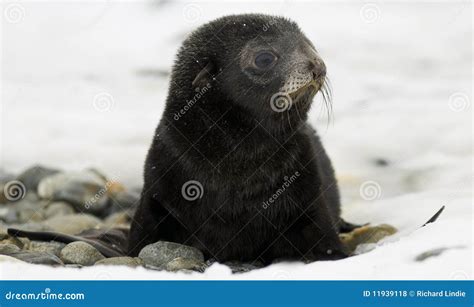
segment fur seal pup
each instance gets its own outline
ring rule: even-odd
[[[172,71],[169,92],[163,116],[157,128],[145,162],[143,190],[140,203],[132,222],[129,240],[129,255],[136,255],[146,245],[160,240],[171,241],[197,247],[208,257],[221,262],[230,260],[271,262],[275,259],[301,259],[306,261],[345,258],[347,253],[338,236],[339,231],[349,231],[356,226],[341,220],[338,187],[331,163],[315,131],[306,121],[313,98],[318,91],[325,95],[326,66],[313,45],[295,23],[285,18],[256,14],[243,14],[223,17],[201,26],[186,39],[179,51]]]

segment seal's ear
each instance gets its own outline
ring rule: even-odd
[[[206,65],[197,75],[193,81],[192,84],[193,87],[198,87],[200,88],[205,86],[209,83],[211,82],[213,73],[215,68],[215,65],[211,62],[209,61]]]

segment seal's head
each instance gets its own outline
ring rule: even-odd
[[[305,120],[313,98],[318,91],[325,88],[326,67],[314,46],[294,22],[284,18],[257,14],[226,16],[204,25],[191,34],[184,43],[179,53],[172,77],[179,86],[188,88],[189,92],[184,93],[183,100],[188,100],[204,87],[211,87],[209,94],[204,95],[202,99],[223,105],[230,104],[246,111],[255,119],[280,128],[287,124],[291,126]]]

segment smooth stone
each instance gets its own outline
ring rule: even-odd
[[[176,258],[181,257],[181,258],[194,260],[200,262],[204,262],[204,257],[202,252],[196,248],[179,244],[174,242],[158,241],[158,242],[145,246],[140,252],[138,257],[142,259],[147,265],[158,267],[161,267]]]
[[[50,242],[36,241],[30,241],[30,243],[28,246],[28,250],[33,251],[40,252],[44,252],[52,254],[56,256],[60,256],[60,254],[61,250],[67,245],[64,243],[52,241]]]
[[[42,222],[43,225],[55,231],[64,233],[69,234],[77,234],[85,230],[99,227],[101,224],[101,220],[96,217],[92,215],[86,214],[74,214],[70,215],[59,216],[53,217]]]
[[[55,174],[59,172],[59,170],[46,167],[40,165],[36,165],[24,170],[19,176],[18,174],[17,180],[21,181],[25,186],[27,190],[36,191],[39,183],[42,179]]]
[[[60,201],[58,202],[53,202],[48,204],[44,209],[44,213],[43,213],[45,218],[49,218],[59,216],[63,216],[73,214],[75,213],[75,209],[68,203],[66,202]]]
[[[4,255],[8,255],[14,252],[17,252],[21,250],[18,246],[13,244],[8,244],[8,243],[6,244],[0,244],[0,254]]]
[[[205,263],[194,259],[188,259],[180,257],[179,257],[172,260],[165,265],[165,269],[168,271],[173,271],[187,270],[200,272],[204,272],[205,271],[207,267]]]
[[[0,208],[0,218],[4,221],[9,224],[16,223],[23,223],[39,221],[43,220],[43,216],[41,208],[41,204],[39,204],[37,200],[35,201],[28,198],[24,198],[13,203],[10,203]]]
[[[340,234],[339,236],[343,244],[345,244],[351,253],[355,251],[358,245],[372,243],[376,243],[388,236],[395,234],[397,231],[397,229],[391,225],[385,224],[374,226],[364,226],[355,229],[349,233]]]
[[[27,248],[29,246],[30,242],[31,241],[27,238],[19,237],[15,237],[9,236],[9,237],[1,241],[0,240],[0,244],[10,244],[15,245],[21,249]]]
[[[19,224],[34,222],[40,222],[44,220],[45,218],[43,213],[41,209],[39,208],[24,208],[22,209],[17,209],[17,219],[16,223],[21,223]]]
[[[104,179],[92,171],[88,171],[64,173],[60,173],[47,177],[40,181],[38,188],[38,193],[41,198],[56,201],[65,201],[69,203],[79,212],[89,213],[100,216],[106,210],[109,205],[109,199],[107,193],[108,186]]]
[[[100,260],[95,263],[95,265],[117,265],[128,266],[132,267],[143,266],[144,262],[140,258],[136,257],[129,257],[123,256],[125,257],[115,257],[107,258]]]
[[[90,266],[100,260],[105,259],[105,257],[95,248],[91,245],[84,242],[78,241],[67,244],[60,252],[60,257],[65,263],[70,264],[79,264],[85,266]]]
[[[12,252],[7,255],[15,258],[29,263],[37,264],[58,265],[62,265],[63,263],[58,257],[52,254],[44,252],[39,252],[23,250],[19,250],[21,251]]]
[[[53,229],[42,223],[44,222],[28,222],[30,223],[18,224],[11,224],[10,223],[9,228],[14,228],[23,230],[34,231],[53,231]]]
[[[0,207],[0,220],[1,220],[8,224],[15,223],[19,222],[18,221],[18,213],[16,209],[12,206],[3,206],[5,207]]]

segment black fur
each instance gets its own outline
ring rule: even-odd
[[[338,188],[331,163],[316,133],[305,121],[314,93],[309,92],[286,112],[272,112],[269,101],[283,84],[287,73],[284,63],[288,61],[292,50],[310,43],[295,23],[283,18],[251,14],[224,17],[203,26],[189,36],[179,51],[172,73],[166,108],[156,131],[145,163],[144,186],[139,207],[133,220],[129,240],[129,255],[135,255],[146,245],[162,239],[194,246],[202,250],[207,257],[222,261],[233,260],[270,262],[277,258],[312,260],[342,258],[348,256],[338,237],[341,225],[346,228],[352,225],[341,221]],[[280,55],[276,68],[264,73],[241,68],[241,50],[250,40],[278,51]],[[191,201],[185,199],[182,194],[182,185],[191,180],[199,181],[203,188],[201,197]],[[179,112],[197,95],[200,97],[184,112]],[[267,202],[273,194],[278,194],[273,203]]]

